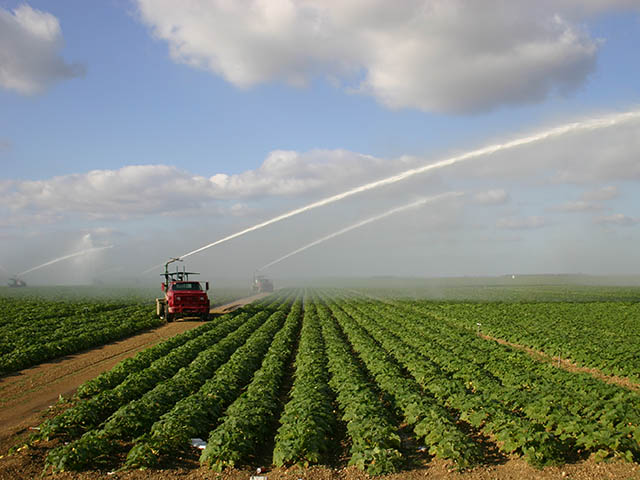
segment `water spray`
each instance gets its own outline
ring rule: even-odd
[[[113,247],[113,245],[109,245],[107,246],[99,247],[95,247],[87,249],[71,254],[61,257],[55,259],[42,264],[31,268],[25,271],[18,274],[18,276],[22,276],[26,274],[40,269],[53,264],[72,258],[87,254],[94,252],[103,250],[108,249]]]
[[[257,271],[261,271],[270,267],[290,257],[300,253],[312,247],[366,225],[378,221],[395,214],[430,203],[449,198],[461,197],[464,194],[460,192],[451,192],[421,199],[415,202],[399,207],[395,208],[383,213],[361,221],[314,241],[287,254],[257,269]]]
[[[396,183],[419,174],[449,166],[468,160],[493,154],[497,152],[535,143],[574,132],[595,130],[609,127],[635,120],[640,119],[640,110],[608,115],[594,119],[571,123],[539,132],[525,137],[498,144],[491,145],[447,158],[421,167],[410,169],[395,175],[354,188],[341,193],[315,202],[278,216],[250,227],[184,254],[179,257],[183,259],[243,235],[313,209],[333,203],[354,195],[384,186]],[[160,264],[141,272],[145,274],[164,265]]]

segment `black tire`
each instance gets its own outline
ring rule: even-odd
[[[164,304],[161,310],[161,318],[167,322],[173,322],[174,318],[174,315],[168,312],[168,305]]]
[[[200,315],[202,316],[200,317],[202,321],[206,322],[210,320],[210,315],[208,314],[202,314],[204,315]]]

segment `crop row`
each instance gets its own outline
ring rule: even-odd
[[[38,331],[39,324],[35,324],[23,329],[16,329],[16,334],[12,333],[9,325],[4,326],[3,339],[0,343],[0,375],[32,366],[48,360],[127,337],[139,331],[160,325],[162,321],[156,318],[147,306],[129,306],[121,308],[63,318],[58,322],[51,319],[41,323],[56,324],[58,328],[48,333]]]
[[[382,391],[393,400],[397,410],[401,411],[407,424],[411,426],[417,440],[421,442],[428,448],[430,453],[441,458],[450,459],[457,463],[459,467],[463,468],[477,462],[479,455],[478,446],[460,429],[455,418],[432,397],[425,395],[416,381],[404,375],[403,369],[389,357],[388,352],[383,348],[360,326],[333,301],[327,299],[328,307],[358,354]]]
[[[21,289],[3,289],[0,298],[0,375],[26,368],[49,360],[130,336],[143,330],[161,325],[162,321],[155,316],[155,309],[149,298],[154,294],[146,289],[139,289],[138,293],[120,290],[120,298],[111,298],[100,290],[94,289],[86,292],[86,296],[79,301],[63,300],[56,299],[59,288],[30,288],[26,293],[14,292]],[[212,305],[228,302],[247,293],[236,289],[219,289],[213,294]],[[103,295],[102,299],[95,298],[91,299],[89,295]],[[37,295],[38,291],[47,292],[42,298]],[[62,289],[62,297],[72,292]]]
[[[634,381],[640,381],[640,357],[636,354],[640,347],[640,338],[633,334],[640,319],[640,304],[624,302],[554,303],[452,303],[408,302],[437,317],[447,319],[451,322],[475,330],[480,322],[482,331],[496,337],[537,349],[549,355],[567,358],[582,366],[599,368],[604,373],[631,377]]]
[[[467,385],[467,390],[472,390],[475,399],[486,397],[485,407],[491,403],[502,406],[503,411],[510,411],[527,421],[530,437],[518,445],[508,440],[505,444],[516,446],[534,463],[546,463],[561,460],[566,450],[578,448],[584,451],[596,452],[599,456],[616,455],[631,460],[639,455],[640,449],[637,440],[640,436],[640,411],[637,406],[640,398],[637,394],[601,382],[585,374],[574,374],[556,369],[547,364],[536,362],[527,355],[494,342],[488,342],[468,331],[442,321],[428,321],[414,313],[401,313],[397,307],[379,303],[371,305],[348,302],[350,308],[359,307],[371,318],[376,317],[376,324],[367,323],[369,330],[378,329],[377,339],[405,347],[395,351],[396,356],[427,389],[442,390],[444,383],[433,381],[435,368]],[[416,352],[429,351],[428,359]],[[490,415],[483,419],[485,425],[492,419]],[[498,436],[507,440],[502,429]]]
[[[166,416],[182,411],[180,404],[199,395],[211,400],[208,389],[217,381],[224,381],[223,395],[233,395],[233,390],[242,388],[243,382],[248,380],[269,345],[274,334],[281,327],[289,302],[283,302],[271,315],[269,307],[247,318],[241,314],[225,320],[216,327],[174,349],[166,355],[152,362],[149,367],[138,372],[133,372],[121,383],[112,389],[104,391],[82,402],[43,426],[40,436],[49,437],[63,432],[68,437],[77,437],[84,431],[81,437],[51,451],[46,461],[55,470],[80,469],[106,458],[121,444],[117,441],[130,441],[148,432],[168,432],[174,441],[178,432],[161,428],[166,424]],[[197,418],[194,423],[199,427],[203,426],[202,418]],[[188,409],[184,412],[192,414],[193,410]]]
[[[330,448],[330,437],[335,429],[331,392],[328,385],[328,380],[322,335],[313,304],[306,302],[303,322],[298,350],[295,361],[295,369],[294,380],[284,412],[280,420],[281,425],[276,436],[273,458],[274,465],[297,464],[306,465],[319,463]]]
[[[94,467],[161,468],[178,455],[189,454],[193,437],[207,440],[199,462],[217,471],[244,464],[263,464],[268,454],[275,466],[304,466],[331,461],[348,453],[349,463],[373,475],[402,469],[408,446],[422,445],[428,454],[453,462],[460,469],[484,463],[487,448],[504,456],[519,455],[535,467],[563,463],[581,456],[617,457],[636,462],[640,456],[640,395],[602,382],[586,374],[571,373],[534,360],[525,353],[483,338],[464,324],[432,315],[429,303],[358,298],[333,291],[282,290],[260,301],[149,349],[81,387],[72,408],[42,425],[38,438],[59,438],[66,443],[50,451],[46,461],[53,470],[85,469]]]

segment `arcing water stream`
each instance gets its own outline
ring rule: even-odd
[[[312,242],[289,253],[259,268],[258,271],[266,269],[288,258],[304,251],[312,247],[358,228],[385,218],[394,214],[424,205],[448,198],[458,197],[464,195],[460,192],[450,192],[444,194],[428,197],[412,203],[399,207],[390,210],[381,214],[369,218],[342,229]]]
[[[521,138],[502,143],[491,145],[447,158],[418,168],[410,169],[398,174],[348,190],[342,193],[326,198],[296,209],[230,235],[177,257],[183,259],[220,244],[288,218],[341,200],[354,195],[384,186],[396,183],[419,174],[449,166],[468,160],[493,154],[497,152],[539,142],[547,139],[564,135],[573,132],[595,130],[614,126],[634,120],[640,119],[640,110],[608,115],[593,119],[571,123],[556,127]],[[159,264],[146,270],[141,273],[147,273],[163,265]]]
[[[99,247],[95,247],[87,249],[71,254],[61,257],[55,259],[42,264],[31,268],[25,271],[18,274],[18,276],[22,276],[26,274],[40,269],[53,264],[72,258],[98,251],[111,248],[114,246],[112,244],[107,246]]]

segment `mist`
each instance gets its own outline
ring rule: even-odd
[[[26,229],[4,228],[0,275],[7,278],[22,271],[29,284],[67,284],[120,283],[150,285],[158,283],[160,268],[140,273],[181,254],[189,270],[201,271],[201,280],[245,286],[258,268],[360,221],[417,199],[457,190],[465,195],[399,213],[341,235],[269,267],[264,273],[275,278],[305,278],[398,276],[419,278],[551,274],[638,275],[640,262],[637,246],[640,223],[635,206],[640,204],[640,191],[636,188],[640,175],[640,123],[636,115],[602,115],[520,135],[511,134],[506,141],[466,152],[454,152],[443,160],[414,157],[381,160],[372,158],[366,174],[354,175],[291,194],[248,194],[222,199],[203,198],[185,209],[127,216],[69,213],[58,222],[35,224]],[[68,258],[32,271],[33,267],[72,255]],[[74,257],[75,251],[103,249]],[[294,180],[295,170],[284,174]],[[360,172],[365,160],[358,158]],[[181,205],[179,195],[173,203]]]

